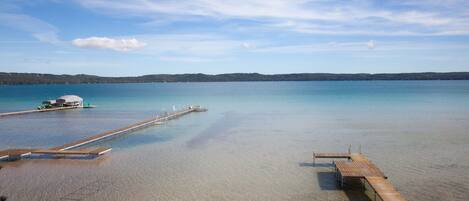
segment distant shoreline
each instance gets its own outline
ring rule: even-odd
[[[157,74],[128,77],[105,77],[81,74],[77,75],[59,75],[49,74],[27,73],[0,73],[0,85],[17,85],[40,84],[84,84],[107,83],[153,83],[176,82],[241,82],[264,81],[361,81],[384,80],[469,80],[469,72],[431,72],[409,73],[381,73],[373,74],[367,73],[345,74],[323,73],[305,73],[283,74],[240,73],[218,74],[214,75],[206,74]]]

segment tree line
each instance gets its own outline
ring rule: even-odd
[[[244,81],[336,81],[359,80],[469,80],[469,72],[447,72],[443,73],[429,72],[421,73],[389,73],[371,74],[367,73],[345,74],[319,73],[274,74],[244,73],[234,73],[210,75],[211,74],[158,74],[128,77],[104,77],[84,74],[72,75],[39,74],[37,73],[0,73],[0,84],[6,85],[27,84],[71,84],[94,83],[141,83],[164,82],[221,82]]]

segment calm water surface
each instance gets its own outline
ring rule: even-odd
[[[198,83],[116,84],[0,86],[0,112],[35,108],[43,99],[51,99],[66,94],[77,94],[98,107],[93,109],[32,114],[0,118],[0,149],[15,148],[45,148],[59,145],[107,130],[121,127],[188,104],[199,104],[210,109],[205,113],[194,113],[162,125],[149,128],[92,146],[113,146],[113,152],[101,158],[92,160],[49,159],[37,159],[1,164],[6,167],[0,171],[0,195],[6,195],[11,200],[88,200],[92,201],[163,200],[234,200],[238,201],[253,200],[367,200],[358,192],[337,190],[328,160],[312,168],[312,151],[346,151],[349,143],[356,150],[361,145],[362,151],[382,169],[397,188],[409,200],[469,200],[469,81],[346,81],[340,82],[266,82]]]

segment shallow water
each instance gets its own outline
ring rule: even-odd
[[[52,98],[65,94],[78,94],[98,108],[14,116],[0,119],[0,149],[12,148],[51,147],[132,123],[172,109],[173,105],[179,108],[189,104],[199,104],[209,108],[208,112],[191,114],[159,126],[149,128],[95,145],[112,146],[114,150],[102,158],[91,160],[49,159],[24,160],[12,163],[2,163],[5,168],[0,171],[0,195],[6,195],[12,200],[215,200],[367,200],[362,194],[351,191],[345,192],[336,188],[329,160],[322,160],[313,168],[311,156],[313,151],[346,151],[349,143],[356,150],[360,145],[363,152],[381,168],[400,192],[409,200],[469,200],[469,81],[357,81],[353,82],[261,82],[205,83],[117,84],[10,86],[0,86],[0,111],[12,111],[32,108],[43,99]]]

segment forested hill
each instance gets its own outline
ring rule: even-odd
[[[341,74],[319,73],[276,74],[270,75],[254,73],[237,73],[212,75],[206,74],[159,74],[129,77],[102,77],[98,76],[81,74],[77,75],[60,75],[48,74],[26,73],[0,73],[0,84],[6,85],[21,84],[68,84],[91,83],[139,83],[162,82],[219,82],[242,81],[328,81],[363,80],[469,80],[469,72],[453,72],[441,73],[426,72],[422,73],[397,73],[375,74],[360,73],[356,74]]]

